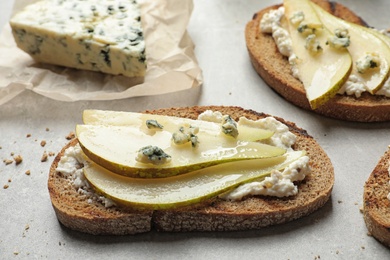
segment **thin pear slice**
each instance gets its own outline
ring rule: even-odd
[[[150,177],[165,177],[172,176],[207,167],[218,164],[239,160],[245,160],[272,157],[283,155],[286,151],[285,149],[256,142],[249,142],[238,140],[224,134],[218,129],[218,131],[209,131],[210,129],[199,127],[199,132],[197,133],[199,144],[194,148],[188,143],[181,145],[176,145],[172,143],[172,133],[165,128],[155,131],[150,132],[146,131],[139,126],[138,127],[103,125],[76,125],[76,132],[79,143],[84,152],[91,160],[115,173],[127,176],[147,178]],[[157,165],[146,163],[141,163],[136,160],[139,149],[149,145],[160,147],[167,154],[171,156],[171,161],[165,164]]]
[[[274,133],[273,131],[263,129],[245,125],[239,124],[238,125],[238,130],[239,134],[237,137],[238,140],[241,140],[251,142],[264,140],[272,137]]]
[[[132,126],[136,127],[145,124],[145,121],[151,119],[155,120],[165,127],[163,129],[169,129],[172,131],[177,128],[178,125],[186,123],[196,127],[209,129],[211,131],[219,131],[221,126],[215,123],[199,120],[193,120],[185,118],[174,117],[161,115],[155,115],[138,113],[118,111],[96,110],[83,110],[83,120],[84,124],[98,125],[100,124],[104,125],[127,126]],[[244,141],[257,141],[270,138],[275,133],[272,131],[256,127],[239,124],[238,129],[239,134],[237,138]]]
[[[350,45],[348,46],[348,50],[351,55],[354,62],[351,74],[357,77],[362,82],[365,84],[369,92],[373,94],[382,87],[389,76],[390,66],[390,49],[387,43],[382,40],[382,36],[378,36],[379,33],[369,28],[348,22],[332,15],[324,10],[316,4],[311,3],[314,9],[320,18],[326,28],[327,27],[332,33],[337,29],[347,29],[350,37]],[[368,54],[367,53],[378,53],[381,61],[380,69],[370,70],[364,73],[359,73],[355,62]]]
[[[111,172],[93,163],[88,163],[84,169],[84,175],[88,181],[96,191],[113,200],[119,204],[141,209],[166,209],[189,205],[198,203],[234,188],[243,183],[258,179],[262,179],[270,175],[271,170],[279,170],[284,168],[305,154],[303,151],[292,151],[283,156],[271,158],[237,162],[214,166],[196,171],[183,175],[166,178],[152,179],[131,178],[118,175]]]
[[[317,30],[316,35],[322,49],[319,53],[313,53],[305,48],[307,34],[304,35],[297,30],[297,25],[293,24],[291,20],[298,12],[303,12],[305,18],[304,22],[315,27],[321,27],[322,23],[311,6],[309,0],[284,0],[285,13],[288,23],[288,29],[292,42],[292,48],[294,53],[297,57],[297,61],[295,65],[298,69],[299,78],[302,82],[305,89],[308,100],[312,109],[316,109],[333,97],[347,80],[352,69],[352,60],[350,55],[346,49],[337,50],[326,45],[327,39],[332,36],[331,32],[324,28]]]

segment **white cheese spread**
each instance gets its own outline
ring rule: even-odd
[[[256,181],[244,184],[232,191],[222,195],[221,198],[228,200],[236,201],[248,196],[260,195],[282,197],[293,196],[298,193],[298,189],[294,182],[295,181],[302,181],[309,172],[310,174],[309,160],[309,156],[304,156],[292,163],[286,168],[282,171],[274,170],[269,177],[265,177],[265,179],[261,181]]]
[[[85,179],[82,166],[88,162],[84,158],[84,154],[79,144],[75,145],[77,146],[67,148],[64,153],[60,160],[56,169],[57,172],[61,172],[67,179],[72,186],[77,190],[79,194],[85,195],[87,197],[88,203],[92,203],[93,201],[97,201],[101,203],[106,207],[110,207],[115,205],[113,201],[103,196],[96,194]]]
[[[278,49],[281,54],[287,57],[292,56],[292,44],[291,39],[287,30],[282,27],[280,22],[284,14],[284,7],[278,8],[280,9],[272,10],[264,15],[260,23],[260,27],[262,32],[267,33],[271,33],[274,39]]]
[[[264,33],[270,33],[274,39],[276,45],[280,53],[284,56],[288,58],[291,66],[293,76],[299,79],[299,75],[298,71],[297,66],[294,66],[298,61],[295,55],[292,50],[292,42],[289,35],[288,31],[282,27],[281,20],[284,16],[284,8],[283,6],[276,9],[272,10],[265,14],[260,22],[260,30]],[[361,82],[355,75],[351,75],[346,82],[339,91],[338,94],[354,95],[355,97],[359,98],[363,92],[368,92],[368,89],[363,82]],[[390,97],[390,77],[385,83],[374,95],[380,95]]]
[[[308,155],[303,157],[291,164],[282,171],[273,171],[270,176],[265,178],[264,180],[243,184],[237,188],[220,196],[222,199],[234,201],[240,200],[244,197],[252,195],[260,195],[282,197],[286,197],[295,195],[298,193],[298,189],[294,182],[303,180],[310,171]],[[288,127],[284,124],[272,117],[268,117],[254,121],[241,116],[238,122],[239,125],[245,125],[273,131],[274,135],[270,139],[263,141],[264,143],[292,150],[292,146],[296,141],[296,136],[290,132]],[[222,118],[221,113],[208,110],[198,116],[198,120],[208,120],[212,122],[220,122],[221,118]]]
[[[206,111],[202,113],[198,116],[198,120],[207,121],[217,123],[221,123],[222,121],[222,117],[223,117],[222,113],[218,111],[206,110]]]

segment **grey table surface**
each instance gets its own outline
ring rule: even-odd
[[[320,116],[300,109],[288,103],[266,86],[251,66],[245,46],[244,35],[245,24],[250,20],[254,12],[279,1],[240,0],[194,0],[195,6],[188,29],[196,47],[196,54],[204,74],[204,83],[202,87],[160,96],[150,96],[111,101],[98,101],[60,102],[46,98],[27,90],[0,107],[0,259],[200,259],[390,259],[390,251],[368,235],[361,212],[363,187],[365,181],[390,143],[389,132],[390,123],[379,123],[371,124],[344,122]],[[190,106],[194,105],[235,105],[282,117],[307,130],[327,152],[333,163],[336,177],[331,199],[323,208],[311,215],[290,223],[254,231],[221,233],[160,233],[154,232],[133,236],[91,236],[68,230],[58,223],[51,205],[47,188],[47,179],[50,165],[54,157],[45,162],[40,161],[43,152],[57,153],[67,142],[66,137],[81,120],[82,111],[89,108],[132,111],[178,106]],[[388,13],[390,2],[383,0],[339,0],[367,20],[369,24],[379,28],[390,28]],[[0,23],[1,29],[9,21],[14,0],[0,0]],[[19,165],[5,165],[2,160],[12,158],[11,153],[23,155],[23,162]],[[47,144],[43,147],[39,144],[43,139]],[[26,175],[28,169],[32,174]]]

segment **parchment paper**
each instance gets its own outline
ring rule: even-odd
[[[200,86],[203,80],[202,72],[197,62],[194,52],[194,45],[186,30],[193,8],[193,0],[171,0],[167,1],[141,0],[142,19],[146,44],[146,51],[148,68],[143,82],[138,82],[123,76],[114,76],[96,72],[86,71],[45,64],[37,63],[27,54],[16,47],[9,24],[5,26],[0,36],[0,106],[27,89],[52,99],[63,101],[92,100],[107,100],[120,99],[138,96],[155,95],[178,91]],[[37,1],[15,0],[13,14],[28,4]]]

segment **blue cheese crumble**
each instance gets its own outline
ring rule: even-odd
[[[333,37],[329,38],[326,44],[333,48],[338,49],[340,49],[347,48],[350,44],[351,43],[349,33],[347,29],[343,28],[339,28],[335,30],[334,35]]]
[[[356,67],[359,73],[363,74],[367,72],[368,70],[377,68],[379,67],[381,62],[380,59],[379,55],[376,53],[366,53],[366,55],[365,55],[358,60],[356,62]]]
[[[323,49],[320,44],[319,40],[318,40],[316,35],[315,34],[311,34],[307,36],[305,42],[305,47],[309,52],[313,53],[317,53],[322,51]]]
[[[10,22],[13,34],[18,47],[32,56],[36,61],[84,70],[98,71],[109,74],[131,77],[144,77],[146,68],[145,42],[141,22],[141,16],[140,9],[136,0],[129,1],[111,0],[90,0],[86,1],[72,0],[42,0],[25,7],[22,11],[13,16]]]
[[[222,124],[221,128],[223,133],[226,135],[231,136],[234,138],[236,138],[237,137],[239,133],[237,127],[237,123],[228,115],[226,115],[222,117]]]
[[[151,120],[146,120],[146,125],[148,129],[157,129],[161,130],[163,129],[163,125],[161,125],[157,120],[149,119]]]
[[[184,125],[180,127],[179,127],[178,131],[174,132],[172,135],[172,140],[174,144],[178,145],[182,145],[187,143],[190,142],[192,147],[196,148],[198,144],[199,143],[197,133],[198,135],[199,129],[200,128],[188,125]]]
[[[167,154],[160,148],[156,146],[153,146],[149,145],[151,146],[146,146],[141,148],[137,153],[136,160],[137,162],[148,164],[148,163],[156,165],[162,165],[170,162],[171,160],[171,156]]]

